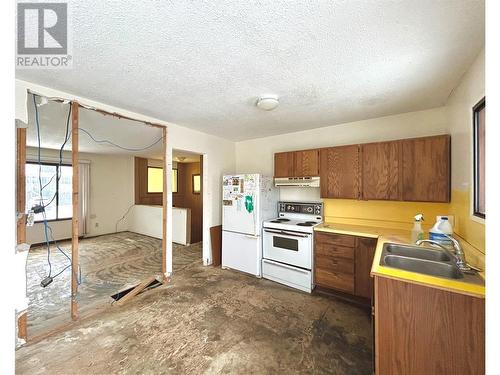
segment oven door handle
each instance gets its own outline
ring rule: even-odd
[[[280,234],[295,237],[303,238],[307,238],[311,235],[309,234],[303,234],[291,232],[280,230],[276,230],[264,229],[265,232],[269,233]]]

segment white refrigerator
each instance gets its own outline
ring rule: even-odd
[[[275,187],[271,177],[264,177],[259,174],[236,174],[223,176],[222,219],[222,267],[242,271],[262,278],[261,264],[262,256],[262,222],[277,216],[278,191]]]

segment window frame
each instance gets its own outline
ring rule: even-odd
[[[56,204],[56,219],[46,219],[47,222],[54,222],[72,220],[72,216],[64,218],[59,218],[59,182],[56,177],[56,194],[55,200]],[[72,167],[72,164],[64,163],[60,164],[56,162],[47,162],[41,161],[43,162],[39,163],[43,166],[56,166],[56,176],[58,175],[59,167]],[[26,164],[40,165],[37,161],[27,160],[25,163]],[[45,220],[35,220],[34,223],[43,223]],[[25,182],[26,185],[26,179]]]
[[[179,185],[178,181],[179,179],[179,175],[178,168],[172,168],[172,173],[175,169],[176,173],[176,189],[174,192],[172,188],[172,194],[177,194],[179,189]],[[171,177],[173,178],[173,174]]]
[[[479,140],[478,133],[480,124],[479,119],[479,115],[482,110],[486,111],[485,110],[485,103],[486,105],[485,96],[473,107],[472,115],[473,131],[473,190],[472,194],[473,198],[472,212],[473,216],[480,219],[485,220],[486,214],[479,211],[479,191],[480,187],[479,158]],[[482,187],[485,189],[485,186]]]
[[[201,178],[201,174],[199,173],[195,174],[192,174],[192,194],[201,194],[202,187],[201,184],[202,183]],[[200,179],[200,189],[199,191],[195,191],[195,183],[194,181],[196,176],[198,176]]]
[[[149,189],[149,184],[148,171],[150,168],[154,169],[158,169],[163,170],[163,167],[150,166],[148,165],[146,169],[146,193],[149,194],[163,194],[163,191],[161,192],[150,192]],[[164,191],[164,186],[162,186],[162,191],[163,189]]]

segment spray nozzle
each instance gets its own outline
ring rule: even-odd
[[[415,221],[421,222],[419,221],[424,221],[424,219],[423,214],[419,214],[415,215]]]

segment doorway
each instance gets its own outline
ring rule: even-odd
[[[171,177],[172,187],[172,263],[174,272],[184,269],[194,262],[203,262],[203,155],[192,152],[174,149],[172,152],[172,173]]]

